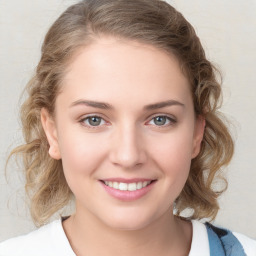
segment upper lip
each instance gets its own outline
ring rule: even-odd
[[[102,181],[109,181],[116,182],[131,183],[135,183],[147,181],[152,181],[156,179],[140,178],[134,178],[130,179],[124,178],[119,177],[121,178],[116,177],[118,178],[112,178],[102,179]]]

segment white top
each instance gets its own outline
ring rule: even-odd
[[[0,256],[69,256],[76,256],[71,247],[65,233],[63,228],[61,218],[48,224],[26,235],[10,239],[4,242],[0,243]],[[198,221],[192,219],[193,233],[191,248],[190,252],[188,256],[210,256],[209,244],[206,226]],[[256,256],[256,242],[243,235],[237,233],[233,233],[243,245],[247,256]]]
[[[207,230],[205,225],[198,221],[194,220],[192,220],[192,225],[193,231],[192,236],[192,240],[190,252],[188,256],[210,256],[210,250],[209,246]]]

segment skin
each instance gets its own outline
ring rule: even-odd
[[[61,91],[56,100],[55,117],[51,117],[44,108],[41,113],[42,122],[50,146],[49,153],[53,159],[62,159],[64,173],[68,184],[76,199],[76,212],[64,222],[63,226],[74,252],[79,255],[188,255],[192,237],[192,224],[172,215],[173,203],[183,188],[189,173],[191,161],[199,153],[205,125],[203,118],[195,116],[189,82],[182,72],[176,58],[152,46],[132,41],[103,37],[88,46],[79,50],[73,58],[65,75]],[[112,177],[133,178],[145,178],[157,180],[151,190],[141,198],[127,202],[112,197],[105,191],[99,181]],[[104,102],[112,105],[113,109],[102,109],[82,104],[83,100]],[[145,110],[144,106],[170,100],[175,101],[174,105]],[[102,117],[94,128],[90,128],[89,115]],[[167,116],[160,125],[156,120],[155,116]]]

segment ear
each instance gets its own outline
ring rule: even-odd
[[[192,159],[196,157],[199,154],[201,146],[201,143],[203,139],[205,127],[205,118],[200,115],[196,119],[194,131],[193,144],[192,155]]]
[[[61,158],[58,141],[57,134],[56,126],[54,121],[52,117],[49,113],[45,108],[42,108],[41,111],[41,122],[49,144],[49,154],[52,158],[57,160],[61,159]]]

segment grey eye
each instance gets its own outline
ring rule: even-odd
[[[88,123],[92,126],[97,126],[101,124],[102,117],[101,119],[101,117],[94,116],[86,118],[88,119]]]
[[[153,117],[154,123],[157,125],[161,125],[159,126],[165,125],[167,118],[164,116],[158,116],[154,118]]]

